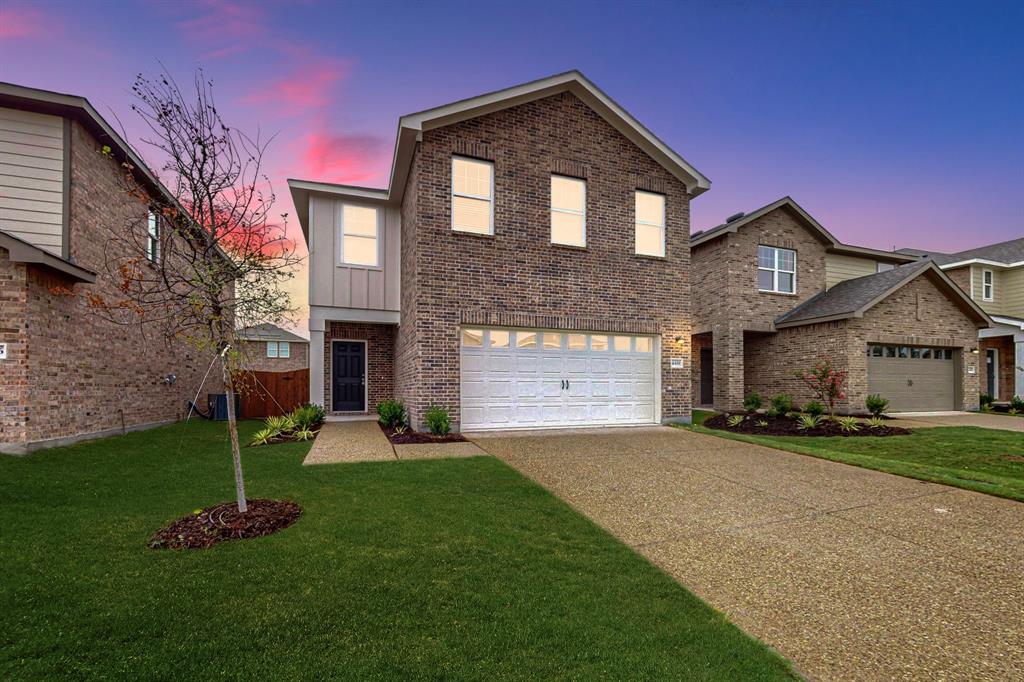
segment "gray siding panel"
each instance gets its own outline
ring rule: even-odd
[[[60,117],[0,107],[0,229],[21,239],[61,256],[63,248],[63,229],[65,196],[64,183],[64,123]]]

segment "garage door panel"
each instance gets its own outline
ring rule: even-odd
[[[954,354],[942,348],[942,359],[933,356],[939,354],[929,348],[925,354],[915,347],[869,345],[868,350],[868,390],[870,394],[877,394],[888,400],[892,411],[956,410],[956,380],[957,362],[953,361]],[[928,355],[932,357],[912,357],[912,351],[919,355]],[[889,356],[877,357],[872,353],[882,353]]]
[[[655,386],[657,359],[654,353],[622,352],[608,349],[610,335],[579,334],[562,339],[562,345],[547,348],[489,347],[493,334],[474,331],[465,338],[484,339],[483,346],[472,346],[462,349],[462,419],[464,428],[505,428],[542,426],[650,423],[657,419]],[[649,341],[627,343],[629,349],[655,346]],[[518,333],[546,333],[535,330],[510,330]],[[583,350],[579,336],[586,340]]]

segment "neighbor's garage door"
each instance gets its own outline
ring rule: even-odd
[[[493,329],[463,328],[461,332],[461,408],[462,428],[466,430],[653,423],[657,421],[655,379],[658,363],[656,338],[648,336],[554,332],[525,329]]]
[[[956,409],[956,364],[953,349],[886,345],[868,345],[868,386],[870,394],[878,394],[890,401],[889,409],[896,411],[939,411]]]

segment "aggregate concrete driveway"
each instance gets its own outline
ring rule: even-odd
[[[961,412],[935,415],[924,415],[920,414],[907,416],[896,414],[892,416],[904,423],[907,428],[918,428],[948,426],[972,426],[990,429],[1024,432],[1024,419],[1018,416],[993,414]]]
[[[967,679],[1024,679],[1024,504],[953,488],[676,429],[660,428],[473,437],[483,449],[505,460],[610,531],[731,618],[739,626],[789,657],[803,674],[816,680]]]

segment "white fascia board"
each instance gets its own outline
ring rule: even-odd
[[[941,265],[941,269],[945,270],[972,265],[981,265],[998,267],[1003,268],[1011,268],[1024,266],[1024,261],[1012,262],[1001,262],[984,259],[974,258]]]

